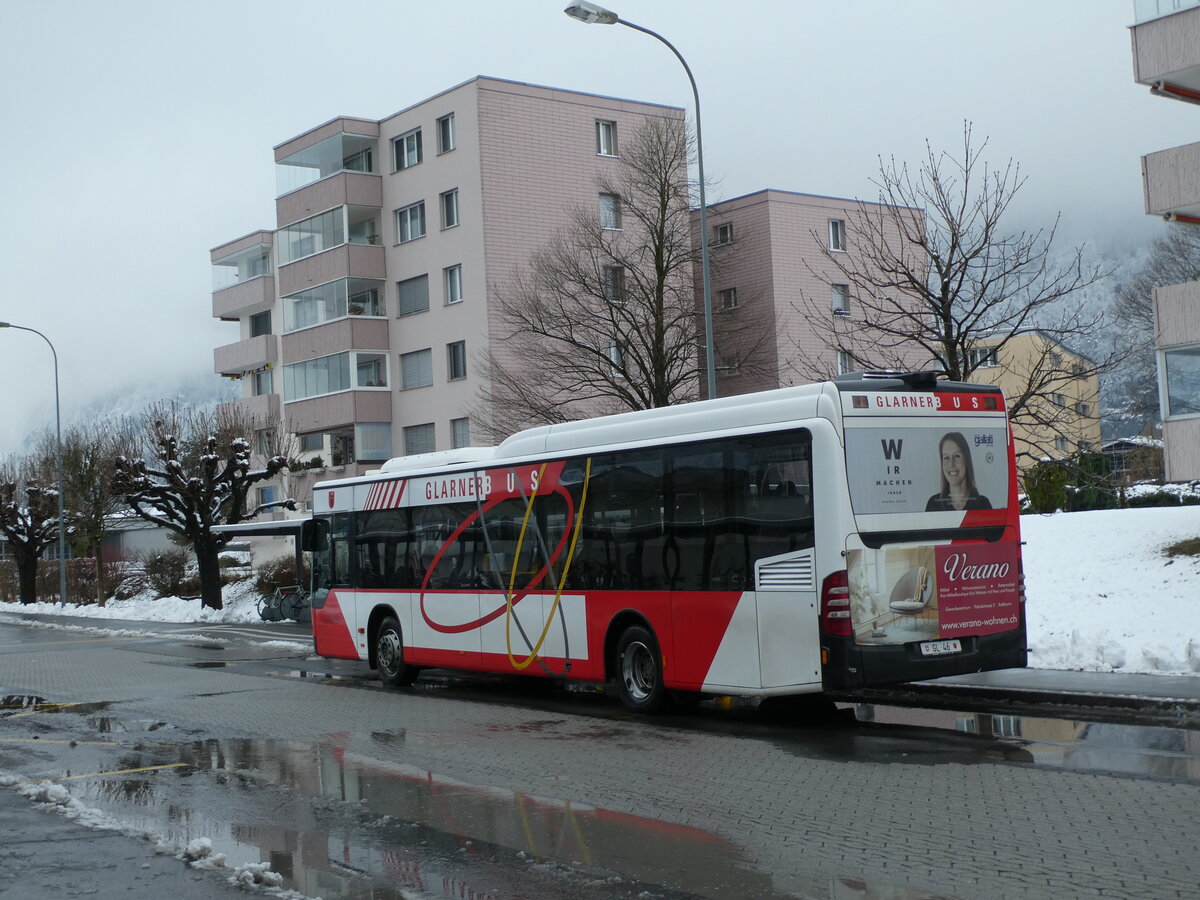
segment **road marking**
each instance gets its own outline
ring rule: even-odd
[[[17,743],[50,744],[90,745],[101,746],[119,746],[119,743],[108,741],[92,741],[32,739],[0,738],[0,743]]]
[[[86,705],[82,702],[62,703],[48,703],[35,704],[35,708],[29,709],[28,711],[16,713],[3,717],[9,719],[16,718],[39,714],[45,712],[56,712],[62,709],[82,705]],[[21,707],[12,707],[15,708],[23,708]]]
[[[177,763],[175,764],[169,764],[145,767],[116,770],[57,778],[48,780],[56,782],[114,775],[129,774],[144,772],[157,771],[174,768],[190,766],[186,763]]]
[[[135,636],[118,636],[98,638],[50,642],[22,642],[7,644],[0,644],[0,648],[11,647],[24,647],[29,648],[49,646],[64,644],[73,644],[97,642],[124,641],[143,640],[146,635],[139,635]]]

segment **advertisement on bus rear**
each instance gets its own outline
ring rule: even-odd
[[[1019,623],[1019,579],[1018,546],[1013,542],[890,547],[847,552],[850,591],[851,617],[855,639],[858,644],[902,644],[917,641],[939,641],[994,634],[1016,628]]]
[[[902,421],[865,427],[846,427],[845,439],[847,470],[852,506],[856,515],[919,513],[999,509],[1007,506],[1008,480],[1007,432],[1002,421],[979,420],[964,422],[951,421],[914,424]]]

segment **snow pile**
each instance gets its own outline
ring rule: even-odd
[[[199,598],[155,597],[153,591],[146,591],[126,600],[109,600],[105,606],[90,605],[60,607],[57,603],[43,602],[28,605],[10,604],[0,605],[0,609],[15,612],[73,616],[84,618],[122,619],[144,621],[200,623],[207,624],[251,623],[264,623],[257,610],[259,594],[252,578],[225,585],[222,590],[223,610],[202,607]]]
[[[1166,557],[1163,549],[1176,542],[1200,537],[1200,506],[1093,511],[1022,517],[1027,603],[1026,608],[1032,667],[1195,675],[1200,673],[1200,556]]]

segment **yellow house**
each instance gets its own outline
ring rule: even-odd
[[[1090,359],[1068,349],[1043,332],[1028,332],[1004,341],[999,337],[979,340],[971,351],[971,362],[978,366],[967,380],[1000,385],[1011,409],[1024,395],[1031,394],[1023,408],[1014,413],[1013,429],[1019,468],[1023,470],[1039,460],[1068,458],[1080,452],[1099,450],[1101,438],[1098,380]]]

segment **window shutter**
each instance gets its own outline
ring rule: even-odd
[[[403,316],[429,310],[429,296],[428,275],[422,275],[417,277],[398,282],[398,315]]]

